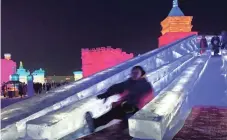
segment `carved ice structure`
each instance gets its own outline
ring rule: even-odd
[[[200,76],[209,57],[209,55],[204,55],[200,57],[193,61],[192,65],[183,71],[177,79],[176,79],[169,85],[163,90],[161,92],[158,96],[139,111],[133,116],[129,119],[129,126],[130,136],[137,138],[144,139],[149,139],[162,140],[165,133],[167,129],[170,125],[174,118],[178,115],[179,111],[186,99],[189,93],[193,88]]]
[[[90,97],[90,98],[76,102],[76,103],[65,108],[60,109],[56,112],[53,112],[44,116],[38,118],[31,121],[27,122],[27,133],[30,138],[35,139],[58,139],[70,133],[75,132],[76,137],[86,134],[86,131],[84,117],[85,112],[90,111],[95,117],[103,114],[110,109],[110,105],[113,100],[114,99],[110,99],[108,103],[104,104],[99,100],[94,97]],[[178,76],[179,76],[181,72],[191,64],[190,62],[196,58],[193,53],[189,53],[196,50],[196,48],[188,42],[187,48],[185,46],[183,52],[181,44],[178,44],[180,49],[178,51],[177,46],[172,46],[171,51],[175,51],[179,54],[178,56],[172,55],[175,59],[168,59],[163,59],[167,54],[172,52],[165,53],[161,52],[155,55],[144,62],[140,65],[144,66],[148,72],[147,78],[153,85],[156,93],[157,93],[164,88],[170,83]],[[148,66],[155,66],[156,64],[157,69],[149,69]],[[155,63],[150,63],[154,65],[148,65],[151,60],[155,60],[155,56],[156,58]],[[69,125],[68,122],[77,123],[79,125]],[[64,116],[56,119],[55,115],[56,116],[60,116]],[[162,63],[157,68],[157,64],[161,62]],[[68,128],[63,130],[62,128]],[[168,60],[168,63],[165,62]]]
[[[100,100],[96,99],[95,96],[76,102],[76,103],[65,108],[63,108],[57,111],[33,120],[28,122],[27,123],[27,135],[33,139],[37,138],[38,139],[57,139],[62,137],[72,132],[76,132],[78,137],[86,134],[85,123],[84,118],[84,114],[89,111],[96,117],[101,115],[108,111],[112,102],[118,99],[111,97],[105,104]],[[156,93],[165,87],[182,71],[190,64],[189,62],[195,58],[191,55],[186,55],[178,60],[153,72],[151,72],[147,75],[147,79],[152,83],[153,83]],[[57,118],[54,116],[65,116],[63,117]],[[72,123],[72,127],[69,123],[68,122]],[[68,128],[63,130],[62,128]]]
[[[2,109],[1,116],[2,116],[1,121],[2,122],[1,131],[2,137],[6,140],[11,139],[15,139],[19,137],[24,137],[26,132],[26,123],[32,119],[30,126],[33,126],[27,128],[29,134],[35,135],[36,131],[33,131],[35,127],[32,123],[37,122],[33,119],[43,119],[47,113],[54,114],[49,112],[54,112],[58,109],[60,113],[62,108],[67,106],[72,107],[71,105],[82,99],[86,98],[90,96],[95,95],[102,93],[110,86],[116,83],[126,80],[130,73],[131,68],[136,65],[140,65],[144,67],[146,71],[156,73],[155,75],[160,75],[151,81],[155,86],[155,90],[158,91],[165,87],[172,78],[172,80],[178,75],[179,70],[175,68],[177,66],[182,67],[181,70],[187,66],[183,67],[182,62],[176,62],[179,61],[191,60],[193,56],[193,52],[197,51],[196,42],[196,36],[191,36],[180,40],[165,47],[154,50],[134,58],[128,61],[109,69],[103,71],[91,76],[61,87],[51,91],[39,96],[34,97],[30,99],[23,101]],[[74,128],[69,128],[64,134],[70,133],[71,131],[76,130],[75,126]],[[49,137],[49,134],[40,134],[40,137]],[[172,76],[166,76],[172,68]],[[162,88],[157,82],[164,83]],[[64,135],[63,134],[59,134],[58,138]],[[173,66],[170,69],[170,64],[175,65]],[[164,71],[159,73],[157,70]],[[95,98],[93,102],[96,102]],[[83,101],[77,103],[83,103]],[[41,130],[37,128],[37,131]],[[166,82],[165,77],[168,82]]]

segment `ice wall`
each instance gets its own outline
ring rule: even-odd
[[[114,83],[120,82],[126,79],[129,75],[131,68],[136,65],[140,65],[144,67],[146,71],[155,71],[161,67],[171,63],[175,61],[179,58],[193,52],[197,50],[196,45],[196,36],[191,36],[180,40],[165,47],[154,50],[139,56],[121,64],[109,69],[103,71],[91,76],[70,84],[61,87],[46,93],[24,101],[25,102],[20,102],[2,109],[1,116],[2,116],[1,121],[2,122],[1,129],[2,135],[7,139],[7,137],[12,136],[17,137],[25,135],[26,122],[35,119],[44,115],[48,113],[59,109],[69,105],[77,101],[93,95],[101,93]],[[13,135],[11,135],[11,128],[16,133]]]

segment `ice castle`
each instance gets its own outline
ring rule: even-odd
[[[33,78],[34,78],[33,82],[36,83],[43,83],[41,84],[45,83],[45,72],[41,67],[39,70],[35,70],[32,74]]]
[[[23,83],[27,83],[27,78],[29,74],[30,76],[30,72],[28,70],[24,69],[22,61],[21,60],[19,68],[17,69],[16,74],[20,75],[19,76],[19,81]]]

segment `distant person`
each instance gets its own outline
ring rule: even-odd
[[[23,96],[26,96],[27,92],[27,84],[24,83],[23,86]]]
[[[4,81],[2,84],[1,90],[4,97],[6,97],[7,91],[7,87]]]
[[[43,83],[42,87],[44,91],[45,89],[46,91],[46,83]]]
[[[214,51],[214,55],[218,55],[219,54],[220,44],[220,38],[219,37],[215,35],[216,36],[213,36],[211,40],[212,50]]]
[[[38,94],[39,88],[38,90],[39,86],[38,88],[38,83],[34,83],[33,85],[35,93]]]
[[[119,119],[123,120],[123,124],[127,125],[128,123],[128,117],[129,117],[134,114],[145,105],[150,101],[153,99],[153,90],[151,84],[146,80],[145,75],[146,77],[146,73],[144,70],[141,66],[134,66],[131,72],[131,78],[121,83],[116,84],[112,86],[108,89],[106,93],[97,96],[97,98],[106,100],[109,97],[116,94],[120,94],[121,96],[121,100],[114,105],[110,111],[98,118],[93,118],[91,113],[89,112],[86,113],[85,118],[87,122],[89,129],[91,133],[95,131],[96,128],[100,126],[105,125],[114,119]]]
[[[48,92],[51,88],[51,85],[52,84],[48,83],[46,85],[46,89]]]
[[[201,54],[205,52],[205,51],[208,47],[207,39],[206,39],[204,35],[202,35],[202,37],[200,41],[200,50],[201,48],[200,52]]]
[[[22,82],[20,85],[19,83],[18,91],[19,89],[19,94],[21,97],[22,99],[23,95],[23,87]]]
[[[38,88],[39,86],[38,91],[40,95],[42,92],[42,84],[40,83],[38,83]]]
[[[226,31],[222,31],[221,36],[221,48],[227,50],[227,32]]]

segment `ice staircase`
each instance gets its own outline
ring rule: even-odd
[[[165,88],[177,77],[197,59],[198,50],[196,42],[197,36],[193,35],[179,40],[162,48],[157,49],[141,55],[121,64],[76,82],[60,87],[45,94],[33,97],[33,98],[17,103],[2,109],[1,116],[1,138],[5,140],[12,140],[25,137],[29,139],[58,139],[72,132],[78,132],[78,136],[81,135],[81,131],[86,132],[83,116],[86,111],[91,111],[96,118],[110,109],[110,105],[116,98],[109,99],[109,103],[103,104],[102,100],[96,100],[95,95],[102,93],[110,86],[116,83],[126,80],[129,76],[131,68],[136,65],[141,65],[148,73],[148,79],[154,87],[156,95]]]

